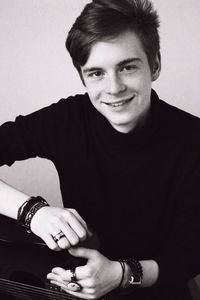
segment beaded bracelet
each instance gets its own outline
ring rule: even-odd
[[[46,200],[39,196],[35,197],[32,197],[30,198],[22,204],[22,206],[18,209],[17,220],[18,224],[24,227],[28,233],[31,233],[30,225],[33,217],[37,211],[41,208],[49,205]]]
[[[123,262],[129,266],[130,270],[129,279],[125,284],[126,285],[121,286],[121,288],[120,290],[122,294],[128,294],[132,292],[135,289],[140,287],[142,283],[143,277],[143,271],[141,263],[137,260],[132,258],[127,258],[129,259],[122,259]]]

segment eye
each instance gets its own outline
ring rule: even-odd
[[[133,72],[139,68],[135,65],[127,65],[123,66],[120,70],[120,72],[129,72],[127,73]]]
[[[102,77],[103,76],[103,72],[101,71],[95,71],[90,73],[89,72],[88,77],[96,79],[95,78],[97,79]]]

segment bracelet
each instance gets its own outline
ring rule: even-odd
[[[18,210],[17,217],[17,221],[19,225],[23,225],[25,222],[26,215],[29,210],[34,204],[38,202],[38,199],[36,199],[40,197],[30,197],[29,199],[24,202]]]
[[[131,293],[133,289],[140,287],[142,283],[143,277],[143,271],[141,263],[137,260],[130,258],[126,259],[123,259],[122,261],[129,266],[130,270],[129,279],[127,283],[120,289],[123,294]]]
[[[28,233],[31,233],[30,225],[33,217],[37,211],[41,208],[49,205],[46,200],[39,196],[35,197],[32,197],[23,203],[21,207],[19,208],[17,216],[17,220],[18,224],[24,227]]]
[[[122,285],[124,278],[125,268],[125,264],[123,260],[119,259],[118,262],[120,263],[122,270],[122,275],[119,286],[117,287],[120,289]]]
[[[143,271],[141,263],[138,260],[131,258],[127,259],[124,261],[129,265],[131,270],[135,277],[136,281],[139,281],[139,284],[141,284],[143,279]],[[133,283],[134,285],[134,282]]]

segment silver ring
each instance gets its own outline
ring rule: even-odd
[[[61,238],[65,237],[64,233],[61,231],[54,236],[53,237],[54,241],[57,243]]]
[[[69,270],[70,274],[70,280],[67,285],[67,288],[72,291],[79,291],[83,288],[82,287],[81,285],[77,283],[77,280],[75,270],[74,268],[73,268]]]
[[[71,290],[72,291],[80,291],[82,289],[81,285],[76,282],[72,281],[70,281],[67,285],[67,289]]]
[[[71,279],[70,278],[70,282],[76,282],[77,280],[75,270],[74,268],[69,270]]]

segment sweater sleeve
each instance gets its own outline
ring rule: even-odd
[[[194,151],[191,151],[193,146],[188,143],[187,148],[191,148],[184,151],[185,153],[180,161],[178,170],[174,176],[174,187],[171,196],[173,205],[171,211],[170,224],[162,253],[155,258],[159,266],[159,278],[156,285],[177,285],[181,285],[200,273],[200,216],[199,218],[200,210],[200,157],[199,153],[200,145],[196,145]]]
[[[56,155],[57,144],[63,142],[63,132],[68,129],[70,121],[70,114],[67,103],[69,99],[61,99],[60,101],[26,116],[18,116],[14,122],[7,122],[0,126],[0,166],[5,164],[11,166],[15,161],[29,159],[27,158],[40,157],[53,160]]]

